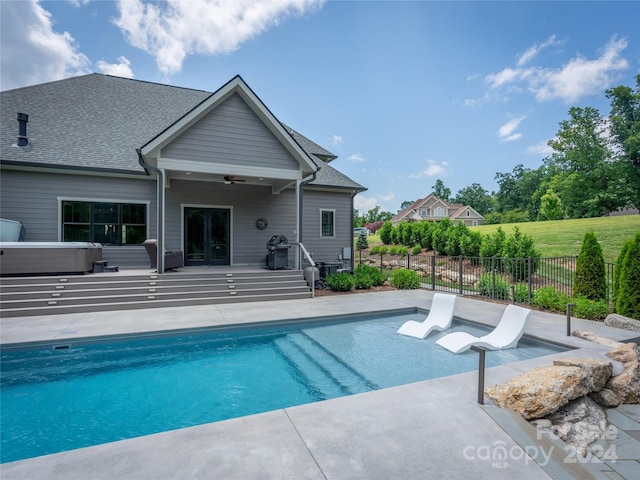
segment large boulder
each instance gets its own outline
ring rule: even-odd
[[[613,313],[608,315],[604,321],[605,325],[612,326],[612,327],[630,330],[640,332],[640,321],[632,318]]]
[[[612,391],[619,398],[621,403],[634,404],[640,403],[640,363],[638,357],[638,346],[634,343],[627,343],[607,353],[607,356],[614,360],[621,362],[624,366],[624,371],[620,374],[611,378],[606,385],[606,388]]]
[[[612,348],[617,348],[624,345],[624,343],[616,341],[606,337],[602,337],[598,336],[591,332],[583,330],[576,330],[572,332],[573,336]]]
[[[608,380],[611,374],[611,364],[605,361],[590,359],[564,359],[555,361],[553,366],[539,367],[516,377],[505,383],[488,387],[485,391],[495,404],[503,408],[510,408],[529,420],[543,417],[555,412],[560,408],[575,399],[593,392],[601,390]]]
[[[607,420],[605,412],[603,408],[587,396],[575,400],[562,407],[554,413],[546,417],[552,423],[550,431],[568,444],[573,446],[578,454],[585,458],[589,444],[590,444],[601,438],[607,427]]]

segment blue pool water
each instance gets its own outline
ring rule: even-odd
[[[370,316],[336,322],[310,322],[252,328],[214,329],[184,334],[109,340],[105,343],[78,343],[42,346],[37,349],[4,349],[1,358],[0,411],[1,463],[226,419],[470,371],[477,369],[478,357],[474,352],[454,355],[434,343],[444,333],[432,334],[426,341],[400,335],[395,332],[406,319],[423,320],[425,311],[374,317]],[[563,351],[562,347],[522,338],[518,349],[488,352],[485,364],[489,367]],[[486,330],[467,322],[455,320],[451,331],[462,330],[483,335]]]

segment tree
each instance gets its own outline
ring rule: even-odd
[[[399,213],[405,209],[410,206],[415,202],[413,201],[403,201],[398,212]]]
[[[593,231],[585,232],[581,249],[577,259],[573,292],[575,296],[583,296],[590,300],[597,301],[606,299],[607,295],[607,290],[605,264],[601,247]]]
[[[623,245],[616,261],[614,268],[613,282],[612,301],[614,308],[617,303],[618,292],[619,290],[620,274],[624,260],[625,260],[628,249],[633,245],[633,239],[628,239]]]
[[[560,129],[553,140],[548,142],[555,152],[544,161],[551,172],[558,172],[554,178],[556,190],[564,205],[565,211],[570,218],[591,217],[600,216],[627,204],[628,192],[626,181],[620,179],[620,163],[615,161],[615,155],[611,152],[606,131],[606,123],[601,117],[597,109],[589,107],[584,108],[572,107],[569,111],[570,118],[561,122]]]
[[[389,212],[381,211],[381,206],[375,206],[374,208],[369,210],[364,217],[364,223],[373,223],[379,221],[385,221],[389,220],[394,216]]]
[[[552,188],[548,188],[545,194],[541,197],[540,210],[539,208],[538,220],[559,220],[564,218],[561,198],[556,194]]]
[[[633,240],[627,247],[625,256],[622,260],[621,265],[616,304],[616,312],[621,315],[640,320],[640,233],[638,233]]]
[[[435,184],[436,185],[432,186],[433,192],[436,196],[445,201],[449,201],[450,196],[451,194],[451,190],[445,186],[442,180],[438,179]]]
[[[495,209],[496,202],[492,195],[479,184],[474,182],[472,185],[459,190],[455,197],[452,200],[453,202],[471,206],[473,208],[482,215],[486,215]]]
[[[518,210],[526,213],[530,220],[536,219],[539,206],[535,201],[537,199],[536,192],[545,177],[545,171],[542,167],[536,170],[529,169],[520,164],[515,167],[511,173],[497,173],[495,178],[499,186],[499,190],[496,194],[497,210],[502,213],[514,210]]]
[[[367,235],[365,231],[361,231],[358,236],[356,243],[356,248],[359,250],[360,264],[362,263],[362,250],[366,249],[368,248],[368,244]]]
[[[640,205],[640,188],[636,188],[640,183],[640,73],[636,78],[636,87],[635,91],[625,86],[620,86],[607,90],[605,94],[610,101],[611,109],[609,119],[613,136],[624,157],[627,161],[629,178],[636,187],[632,192],[630,200],[635,206]]]

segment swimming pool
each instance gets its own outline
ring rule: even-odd
[[[267,411],[470,371],[477,368],[478,356],[472,352],[455,355],[434,344],[440,333],[423,340],[399,335],[395,332],[406,319],[423,320],[426,311],[401,312],[318,321],[298,322],[249,328],[221,328],[151,336],[44,345],[27,349],[3,349],[0,387],[2,462],[6,462]],[[487,352],[486,363],[488,367],[563,351],[562,347],[523,338],[518,349]],[[456,319],[448,332],[462,330],[477,334],[487,333],[482,327]]]

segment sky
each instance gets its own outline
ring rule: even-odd
[[[438,179],[454,194],[476,182],[489,192],[497,191],[496,173],[510,173],[518,163],[535,170],[551,152],[546,143],[555,136],[571,107],[594,107],[605,117],[611,108],[604,91],[622,84],[634,89],[640,69],[640,1],[488,1],[174,0],[163,2],[140,0],[1,0],[0,5],[0,91],[96,72],[214,92],[238,73],[278,119],[338,156],[331,165],[368,189],[355,197],[355,207],[362,213],[376,207],[395,214],[403,202],[427,197]]]

